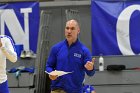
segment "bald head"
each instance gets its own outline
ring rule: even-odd
[[[78,21],[77,21],[73,19],[72,19],[68,21],[67,20],[66,25],[73,24],[78,28],[80,29]]]

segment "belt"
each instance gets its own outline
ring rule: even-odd
[[[58,90],[62,90],[65,91],[61,88],[53,88],[52,91]]]

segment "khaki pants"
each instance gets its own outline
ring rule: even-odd
[[[51,91],[51,93],[66,93],[66,92],[60,89],[56,89],[58,90]]]

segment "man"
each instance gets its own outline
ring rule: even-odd
[[[66,22],[65,33],[66,40],[63,41],[53,46],[50,53],[46,66],[46,70],[47,72],[51,72],[55,70],[68,72],[72,72],[72,73],[65,75],[58,77],[60,76],[54,75],[49,75],[50,79],[52,80],[51,89],[51,93],[83,93],[82,86],[83,88],[82,83],[84,79],[85,73],[85,72],[90,76],[94,75],[95,72],[94,67],[94,59],[92,63],[91,59],[92,61],[91,55],[89,51],[78,39],[78,35],[80,32],[80,28],[78,22],[75,20],[70,20]]]
[[[10,60],[12,62],[16,62],[17,60],[17,56],[16,52],[15,52],[13,47],[11,38],[5,35],[0,35],[0,93],[9,93],[8,85],[6,71],[6,58]]]

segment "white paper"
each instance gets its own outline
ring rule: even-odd
[[[73,72],[67,72],[55,70],[56,71],[53,71],[49,73],[46,71],[45,72],[50,75],[55,75],[60,76],[71,73]]]

